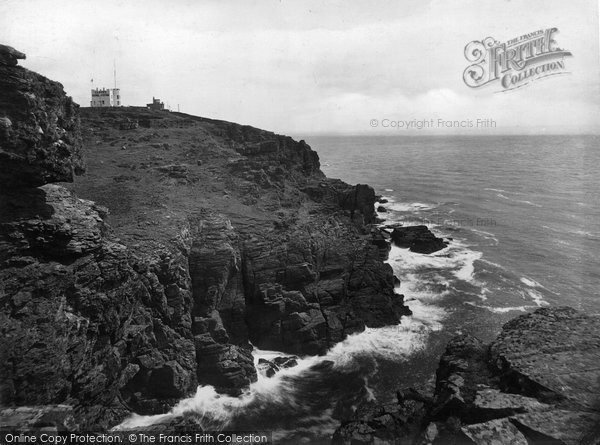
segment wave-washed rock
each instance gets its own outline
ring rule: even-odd
[[[600,352],[600,316],[583,314],[569,307],[539,309],[533,313],[521,316],[505,324],[498,338],[488,346],[468,335],[457,336],[450,341],[442,357],[437,372],[434,396],[431,400],[413,391],[399,393],[398,402],[356,412],[355,418],[343,423],[334,435],[334,443],[371,443],[377,439],[381,443],[438,444],[596,444],[600,443],[600,372],[598,359]]]
[[[429,254],[444,249],[449,243],[441,238],[436,237],[427,227],[423,225],[415,226],[398,227],[394,228],[391,234],[391,239],[398,247],[409,248],[410,251],[418,253]]]
[[[408,312],[401,295],[395,295],[392,268],[382,261],[382,250],[369,225],[374,222],[375,191],[367,185],[352,186],[323,176],[317,155],[305,142],[246,126],[177,113],[153,111],[143,108],[79,109],[57,83],[16,65],[21,53],[3,45],[0,50],[0,237],[0,406],[29,412],[4,418],[6,426],[23,424],[51,409],[73,416],[56,422],[87,428],[108,428],[130,412],[159,413],[168,410],[177,400],[193,394],[198,384],[212,384],[219,391],[237,395],[257,378],[250,346],[292,354],[320,354],[350,334],[374,326],[398,323]],[[58,181],[70,182],[82,170],[81,151],[89,164],[88,173],[71,184],[51,184]],[[278,368],[294,364],[272,363]],[[123,125],[137,120],[139,126]]]

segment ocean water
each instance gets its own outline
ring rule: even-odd
[[[193,412],[204,429],[272,430],[275,438],[285,438],[290,443],[328,443],[333,431],[362,399],[393,400],[395,388],[414,386],[427,389],[447,340],[457,333],[470,333],[488,342],[496,336],[503,323],[520,314],[550,305],[567,305],[592,313],[600,313],[600,299],[597,291],[600,280],[600,136],[376,137],[332,137],[307,137],[307,141],[319,154],[324,173],[351,183],[367,183],[388,200],[379,214],[386,224],[425,224],[438,236],[452,239],[448,247],[428,256],[393,247],[388,260],[401,282],[397,292],[402,293],[414,314],[395,326],[373,329],[352,336],[330,350],[326,356],[301,358],[297,367],[284,370],[269,379],[262,374],[246,393],[236,398],[217,394],[212,387],[200,387],[194,397],[182,401],[171,413],[160,416],[133,416],[121,426],[142,426],[173,415]],[[255,360],[283,355],[276,351],[254,351]]]

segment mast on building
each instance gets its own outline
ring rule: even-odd
[[[91,98],[90,107],[116,107],[121,106],[120,90],[117,86],[116,64],[116,60],[113,60],[113,66],[114,88],[91,88]]]

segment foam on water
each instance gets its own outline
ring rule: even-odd
[[[525,306],[501,307],[497,307],[482,305],[477,304],[473,302],[465,302],[470,305],[478,308],[485,309],[493,313],[506,313],[515,311],[518,312],[526,312],[531,309],[536,308],[536,306]]]
[[[506,200],[512,201],[513,202],[522,203],[536,207],[540,207],[539,208],[543,207],[542,205],[535,203],[532,202],[528,200],[520,200],[511,198],[506,196],[501,193],[498,193],[496,196]]]
[[[258,411],[267,406],[271,410],[277,407],[288,410],[303,408],[299,404],[302,399],[299,392],[303,390],[299,383],[305,375],[315,371],[319,365],[332,361],[334,369],[343,369],[352,366],[355,360],[361,356],[378,357],[394,361],[401,361],[424,347],[426,337],[430,331],[441,328],[438,321],[440,314],[423,305],[413,302],[410,306],[415,315],[410,318],[403,318],[402,324],[380,328],[368,328],[364,331],[350,336],[336,345],[325,356],[312,356],[300,358],[296,366],[282,369],[270,378],[258,372],[258,379],[239,398],[217,393],[213,386],[200,386],[193,397],[181,401],[167,414],[151,416],[132,415],[115,429],[142,428],[166,419],[192,412],[199,420],[202,428],[225,429],[231,419],[240,415]],[[270,359],[287,354],[276,351],[265,351],[254,349],[253,353],[256,364],[260,358]]]
[[[430,210],[436,207],[435,205],[418,202],[393,202],[389,200],[390,201],[386,206],[387,209],[399,212],[413,212],[417,211]]]
[[[526,291],[530,298],[535,302],[538,307],[542,307],[550,304],[548,302],[544,300],[543,296],[537,291],[532,289],[527,289]]]
[[[401,324],[379,328],[367,328],[362,332],[351,335],[331,348],[325,355],[300,357],[294,367],[282,369],[270,377],[258,372],[258,378],[244,393],[237,397],[220,394],[211,386],[200,386],[193,397],[181,401],[167,414],[152,416],[132,415],[117,428],[140,428],[188,412],[198,419],[202,428],[208,430],[225,429],[237,419],[249,416],[258,419],[281,412],[293,417],[297,413],[298,423],[292,432],[302,430],[317,432],[334,428],[337,424],[325,406],[315,411],[305,401],[313,381],[327,386],[328,378],[359,370],[365,397],[375,398],[374,390],[368,384],[373,371],[365,371],[364,362],[371,360],[377,368],[377,359],[400,363],[424,348],[431,333],[442,329],[444,320],[448,315],[443,302],[450,294],[471,293],[482,302],[490,291],[476,279],[477,274],[476,263],[482,259],[482,252],[475,250],[464,240],[454,238],[446,248],[429,255],[418,254],[392,244],[387,262],[392,266],[401,283],[395,291],[405,296],[405,303],[412,310],[413,316],[403,318]],[[434,209],[435,205],[418,202],[396,202],[392,195],[385,206],[389,211],[378,214],[389,222],[407,223],[406,219],[415,218],[414,214]],[[528,310],[546,303],[538,290],[542,285],[524,276],[520,282],[527,286],[527,296],[535,302],[536,306],[495,307],[466,301],[466,303],[496,313]],[[253,352],[255,364],[262,358],[269,360],[287,354],[277,351],[268,351],[255,348]],[[498,240],[493,233],[473,230],[477,236],[498,244]],[[444,229],[427,223],[439,237]],[[285,426],[276,433],[285,436]],[[501,268],[500,264],[488,263]]]
[[[536,288],[537,287],[541,288],[543,287],[541,284],[534,280],[526,277],[521,277],[520,280],[522,283],[530,287]]]
[[[516,195],[524,195],[524,193],[520,192],[510,191],[502,189],[492,188],[484,188],[484,190],[488,191],[492,191],[494,192],[511,194]]]
[[[466,245],[458,241],[453,241],[448,247],[432,254],[426,255],[412,252],[408,249],[398,247],[393,244],[390,253],[390,263],[392,266],[397,265],[399,275],[405,275],[407,271],[421,271],[428,269],[442,271],[451,271],[454,276],[459,279],[471,283],[475,283],[475,268],[474,263],[482,257],[482,252],[469,249]]]
[[[417,292],[411,295],[409,289],[404,289],[412,298],[408,305],[413,313],[412,317],[403,317],[401,324],[379,328],[367,328],[362,332],[351,335],[333,347],[323,356],[311,356],[299,358],[297,366],[282,369],[270,378],[258,372],[258,378],[239,398],[217,393],[213,386],[200,386],[193,397],[180,401],[168,414],[152,416],[132,415],[115,429],[141,428],[169,418],[192,412],[200,421],[200,426],[206,429],[224,429],[233,418],[253,412],[255,413],[268,406],[270,411],[279,407],[286,410],[295,409],[302,410],[301,393],[304,389],[299,383],[312,373],[318,373],[318,367],[328,362],[333,362],[332,369],[343,371],[348,368],[352,368],[356,361],[362,357],[375,357],[397,362],[405,360],[413,353],[422,349],[430,332],[441,329],[441,320],[444,316],[444,311],[440,308],[427,304],[419,299],[427,300],[427,295]],[[255,367],[260,358],[271,359],[278,356],[286,356],[283,352],[259,350],[255,348],[253,352]],[[366,386],[367,396],[370,389]]]
[[[488,240],[492,241],[494,246],[498,246],[499,245],[499,241],[496,235],[493,234],[493,233],[477,229],[471,228],[469,228],[470,231],[474,233],[478,236],[486,240]]]

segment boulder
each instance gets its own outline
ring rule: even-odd
[[[429,254],[445,248],[449,244],[441,238],[436,237],[426,226],[421,225],[419,226],[414,226],[398,227],[394,228],[391,234],[392,241],[399,247],[408,248],[413,252],[427,254]]]
[[[396,408],[376,404],[372,411],[380,410],[390,411],[401,408],[407,400],[406,394],[423,404],[424,408],[414,421],[421,434],[399,429],[390,423],[384,426],[372,422],[371,416],[345,421],[335,433],[333,443],[371,443],[375,437],[386,437],[387,443],[428,444],[432,443],[519,444],[600,444],[600,393],[597,362],[599,351],[600,316],[584,314],[568,307],[541,308],[533,313],[521,316],[505,324],[499,336],[490,346],[471,336],[458,335],[448,343],[436,373],[436,384],[432,403],[425,397],[417,396],[411,391],[403,391],[399,396]]]
[[[268,360],[261,357],[258,361],[258,371],[267,377],[271,377],[282,369],[284,369],[296,366],[298,357],[294,356],[287,357],[276,357],[272,360]]]

